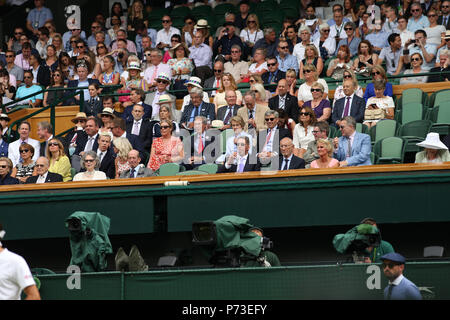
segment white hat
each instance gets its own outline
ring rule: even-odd
[[[185,83],[186,87],[188,85],[192,85],[201,89],[203,89],[203,87],[201,85],[201,79],[197,77],[191,77],[188,79],[190,80]]]
[[[219,128],[219,129],[223,127],[224,125],[223,121],[221,120],[213,120],[211,123],[211,127],[214,128]]]
[[[434,132],[431,132],[427,134],[426,139],[422,142],[417,144],[417,146],[430,149],[447,150],[448,150],[447,146],[441,142],[439,138],[439,134]]]
[[[160,73],[159,73],[157,77],[156,76],[155,80],[162,80],[166,81],[170,83],[171,81],[169,77],[166,73],[162,72]]]
[[[165,94],[159,97],[159,102],[158,100],[157,104],[170,103],[174,102],[174,101],[169,95]]]
[[[105,115],[110,116],[114,118],[115,117],[114,112],[114,110],[108,107],[104,108],[102,112],[98,114],[98,117],[102,117],[100,116]]]
[[[198,29],[205,28],[209,28],[208,21],[204,19],[199,19],[197,23],[194,28]]]
[[[140,63],[135,61],[131,61],[128,66],[127,70],[137,70],[141,71],[141,68]]]

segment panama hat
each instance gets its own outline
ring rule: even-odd
[[[172,99],[169,95],[165,94],[160,96],[158,102],[156,103],[160,104],[167,103],[171,103],[175,101],[175,100]]]
[[[208,24],[207,20],[203,19],[199,19],[197,23],[194,28],[198,29],[209,28],[210,26]]]
[[[203,87],[201,85],[201,79],[197,77],[190,77],[188,81],[185,84],[185,86],[190,85],[197,87],[201,89],[203,89]]]
[[[444,40],[449,40],[450,38],[450,30],[447,30],[444,38],[446,39]]]
[[[97,115],[100,117],[103,115],[105,115],[110,116],[114,118],[114,110],[108,107],[104,108],[102,112]]]
[[[0,119],[5,119],[6,121],[10,121],[10,117],[9,119],[8,115],[2,113],[1,115],[0,113]]]
[[[179,43],[170,49],[169,50],[172,57],[175,57],[175,51],[176,51],[178,47],[182,46],[185,52],[185,56],[188,57],[189,57],[190,52],[185,43],[184,42],[180,42],[182,43]]]
[[[76,119],[77,120],[86,120],[87,122],[87,118],[86,113],[82,112],[78,112],[76,115],[76,117],[71,120],[73,123],[77,123]],[[0,117],[1,119],[1,114]]]
[[[222,120],[213,120],[211,123],[211,127],[214,128],[220,129],[221,128],[225,125],[224,124]]]
[[[447,150],[448,150],[447,146],[441,142],[439,138],[439,134],[434,132],[431,132],[427,134],[426,139],[422,142],[417,144],[417,146],[430,149]]]

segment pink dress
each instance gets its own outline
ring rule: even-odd
[[[121,162],[119,158],[117,158],[117,175],[119,176],[124,172],[130,169],[130,167],[128,163],[128,161],[124,162]]]
[[[328,169],[329,168],[335,165],[340,162],[338,160],[333,158],[328,165]],[[319,160],[315,160],[311,163],[310,167],[313,168],[319,168],[317,161]]]
[[[171,141],[170,144],[165,146],[163,143],[163,139],[160,137],[153,140],[152,148],[154,148],[154,152],[150,159],[147,167],[155,171],[163,164],[169,162],[165,160],[165,156],[175,157],[180,155],[183,145],[180,139],[176,137],[171,137]]]

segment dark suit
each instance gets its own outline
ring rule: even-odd
[[[203,88],[216,88],[215,83],[216,83],[216,79],[215,76],[213,76],[205,80]],[[207,93],[209,97],[211,97],[212,91],[208,91]]]
[[[0,177],[0,185],[10,185],[19,184],[19,180],[17,178],[11,177],[9,173],[4,177],[5,178]]]
[[[98,117],[98,114],[102,112],[103,110],[103,106],[102,101],[99,97],[95,97],[97,98],[92,99],[88,102],[84,104],[85,112],[88,117],[91,116]]]
[[[250,156],[248,156],[243,171],[245,172],[256,171],[260,171],[261,167],[261,163],[257,157],[256,159],[256,164],[250,164]],[[232,172],[236,173],[238,168],[238,164],[232,164],[229,169],[226,168],[224,163],[223,165],[219,166],[217,173],[228,173]],[[253,159],[252,159],[254,163],[255,160]]]
[[[190,144],[190,153],[187,157],[205,157],[205,160],[202,161],[202,163],[196,164],[184,164],[184,165],[187,170],[191,170],[197,167],[202,164],[208,163],[212,163],[216,160],[215,150],[213,150],[207,154],[205,152],[207,148],[210,144],[214,144],[215,140],[215,136],[211,136],[206,133],[205,132],[205,136],[204,141],[202,141],[203,145],[203,149],[201,153],[198,152],[198,144],[196,149],[195,145],[196,147],[195,142],[198,142],[198,135],[199,134],[195,133],[191,135]]]
[[[366,104],[364,99],[354,94],[352,101],[349,115],[353,117],[358,124],[363,122]],[[336,126],[336,121],[340,120],[342,119],[342,115],[344,111],[347,96],[336,101],[333,108],[332,115],[332,125]]]
[[[436,75],[431,75],[429,76],[427,81],[428,83],[433,82],[442,82],[448,80],[450,80],[450,73],[444,74],[440,73],[442,74]],[[429,71],[430,73],[437,72],[450,72],[450,67],[444,68],[444,69],[440,67],[434,67]]]
[[[83,152],[85,148],[88,141],[88,135],[86,134],[80,134],[77,136],[76,143],[76,148],[74,154],[79,155],[81,151],[82,152]],[[93,151],[96,151],[98,147],[98,132],[95,136],[95,137],[92,148]]]
[[[133,121],[134,119],[132,114],[133,106],[133,105],[125,108],[123,114],[122,113],[122,118],[127,122]],[[144,114],[143,119],[151,119],[152,115],[152,106],[144,103],[142,103],[142,105],[144,108]]]
[[[69,147],[72,140],[76,133],[77,135],[76,139],[77,139],[79,135],[88,135],[82,130],[75,130],[75,126],[73,129],[66,134],[62,140],[62,144],[63,143],[66,155],[69,155]]]
[[[139,151],[140,157],[142,161],[145,159],[146,159],[145,152],[143,145],[143,143],[139,136],[127,133],[126,136],[126,137],[132,146],[135,150]]]
[[[45,182],[46,183],[59,182],[63,182],[63,179],[61,175],[56,173],[48,172],[47,175]],[[39,176],[38,175],[36,176],[31,176],[26,180],[26,184],[35,184],[37,181]]]
[[[271,76],[270,71],[264,73],[261,77],[264,83],[265,84],[269,84],[274,83],[278,84],[278,83],[281,79],[285,79],[286,73],[280,70],[277,70],[276,76],[272,78],[270,82],[269,80],[270,76]]]
[[[79,84],[79,80],[69,80],[67,87],[69,89],[73,89],[71,90],[67,90],[66,95],[73,94],[77,89]],[[74,105],[78,103],[75,99],[74,97],[71,97],[66,99],[66,103],[70,105]],[[101,85],[99,81],[96,79],[87,79],[89,85],[96,83],[100,86]]]
[[[225,121],[225,119],[229,106],[221,106],[217,111],[217,120],[220,120]],[[237,115],[238,109],[242,107],[242,106],[235,105],[234,104],[233,109],[232,117]],[[228,123],[224,123],[225,125]]]
[[[38,70],[37,77],[35,80],[38,84],[42,86],[47,87],[50,85],[51,77],[51,72],[49,67],[45,65],[41,64],[43,65],[40,65]]]
[[[446,29],[449,30],[450,28],[450,14],[447,18]],[[441,16],[439,16],[437,22],[438,25],[442,25],[443,21],[443,17]]]
[[[105,155],[104,155],[100,164],[99,171],[101,171],[105,173],[108,178],[113,179],[115,178],[116,169],[115,166],[115,158],[116,156],[113,151],[113,150],[111,146],[107,151]]]
[[[288,114],[289,118],[293,119],[297,124],[299,121],[299,112],[298,101],[297,97],[293,96],[288,93],[287,92],[285,100],[285,104],[283,110]],[[268,105],[271,110],[275,110],[280,109],[279,104],[279,95],[277,95],[269,99]]]
[[[147,120],[143,119],[139,130],[139,138],[140,138],[143,145],[143,149],[149,152],[150,152],[153,139],[152,128],[152,126],[149,120]],[[134,120],[130,122],[127,122],[126,127],[127,136],[132,134],[132,132],[134,124]]]
[[[200,107],[202,108],[199,111],[198,116],[203,116],[207,118],[212,121],[216,119],[215,112],[215,105],[211,103],[207,103],[203,102],[202,103]],[[189,123],[192,112],[194,110],[194,106],[191,102],[189,105],[185,107],[184,111],[182,114],[180,124],[186,123],[186,125]]]
[[[299,169],[304,169],[305,167],[305,162],[302,158],[296,157],[298,156],[293,155],[291,160],[289,163],[289,165],[288,170]],[[283,167],[284,165],[284,158],[281,154],[279,157],[279,169],[280,171]]]
[[[278,146],[274,143],[273,147],[276,147],[276,151],[272,149],[272,153],[273,152],[281,153],[280,152],[279,148],[280,142],[283,138],[288,137],[292,139],[292,137],[289,129],[281,128],[277,128],[275,132],[271,133],[277,135],[278,135]],[[257,147],[258,152],[262,152],[267,138],[268,136],[268,129],[264,129],[266,130],[261,130],[258,132]],[[275,135],[274,140],[276,137]]]

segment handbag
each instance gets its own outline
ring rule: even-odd
[[[364,120],[380,120],[385,118],[385,113],[383,109],[379,108],[375,109],[366,109],[365,111]]]

